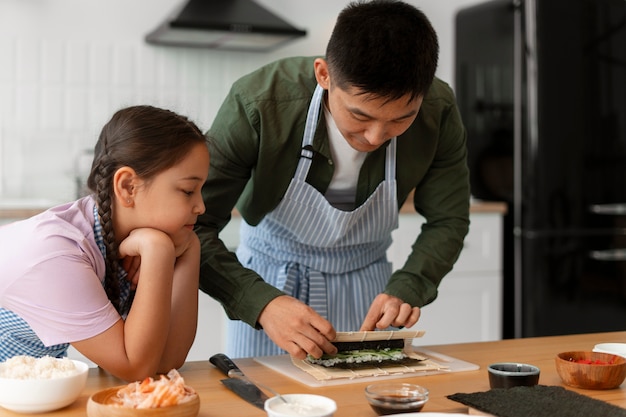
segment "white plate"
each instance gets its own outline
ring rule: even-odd
[[[619,356],[626,357],[626,343],[603,343],[599,344],[596,344],[593,349],[594,352],[614,354]]]

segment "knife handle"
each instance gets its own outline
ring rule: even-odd
[[[229,373],[232,374],[234,373],[243,376],[244,374],[230,358],[226,355],[222,353],[218,353],[210,357],[209,361],[223,373],[224,375],[229,376]]]

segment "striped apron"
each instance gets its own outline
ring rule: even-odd
[[[342,211],[332,206],[320,192],[306,182],[313,154],[304,149],[293,178],[280,204],[255,227],[242,222],[237,257],[244,266],[255,271],[269,283],[307,304],[332,323],[337,331],[353,331],[359,329],[373,299],[383,291],[392,271],[391,263],[387,261],[386,252],[391,243],[391,231],[398,227],[398,212],[395,175],[396,165],[396,138],[392,138],[386,152],[385,179],[363,205],[352,211]],[[231,357],[245,357],[275,355],[287,353],[272,342],[265,334],[240,321],[230,321],[228,325],[227,352]],[[308,111],[302,146],[311,145],[319,116],[324,91],[318,84]]]

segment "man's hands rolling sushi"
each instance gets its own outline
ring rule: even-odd
[[[307,353],[316,358],[321,357],[323,353],[334,354],[338,351],[330,341],[336,337],[336,332],[331,323],[322,317],[309,306],[290,296],[284,295],[273,299],[260,314],[258,321],[270,339],[293,357],[305,360]]]
[[[399,298],[387,294],[381,293],[373,301],[360,329],[360,331],[372,331],[376,329],[385,329],[391,326],[396,327],[403,327],[408,328],[417,323],[421,313],[419,307],[413,307]]]
[[[270,339],[293,357],[304,360],[308,353],[317,359],[325,353],[334,355],[338,349],[330,342],[336,338],[336,332],[331,323],[322,317],[309,306],[290,296],[284,295],[276,298],[269,303],[260,314],[258,321]],[[385,329],[391,326],[396,327],[411,327],[417,322],[420,316],[420,311],[419,307],[413,307],[396,297],[385,294],[379,294],[373,301],[361,327],[360,331],[372,331],[376,329]]]

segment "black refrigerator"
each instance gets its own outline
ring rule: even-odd
[[[481,200],[506,202],[508,209],[503,226],[503,338],[510,338],[626,330],[626,0],[494,0],[459,9],[455,23],[455,88],[461,113],[468,130],[468,153],[473,197]]]

